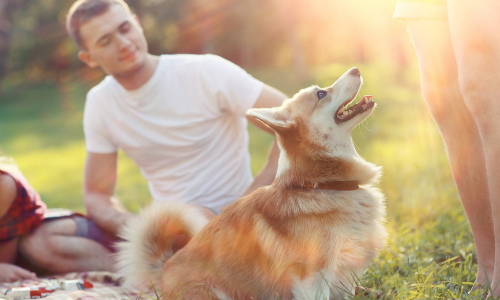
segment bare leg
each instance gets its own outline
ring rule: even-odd
[[[500,144],[500,102],[498,98],[500,94],[500,33],[499,29],[500,2],[491,0],[475,1],[448,1],[449,21],[452,39],[458,67],[460,87],[466,104],[474,117],[479,129],[484,150],[492,215],[485,212],[480,217],[485,219],[493,216],[495,249],[494,272],[492,280],[493,288],[500,280],[500,168],[499,164]],[[500,287],[494,291],[494,296],[500,296]],[[477,205],[486,206],[479,203]]]
[[[493,267],[495,248],[493,226],[491,215],[484,156],[481,140],[478,129],[470,112],[467,108],[459,88],[457,69],[447,20],[433,20],[411,19],[407,22],[417,53],[420,65],[423,94],[429,109],[439,128],[445,141],[452,171],[462,203],[470,223],[475,243],[478,262],[478,272],[476,280],[478,284],[484,283],[486,279],[484,271],[485,266],[489,279],[493,274]]]
[[[25,237],[20,240],[19,249],[22,255],[30,262],[51,272],[58,273],[62,273],[84,271],[114,271],[114,260],[110,251],[100,244],[92,240],[80,237],[73,236],[76,230],[76,222],[70,218],[55,220],[42,223],[33,233]]]

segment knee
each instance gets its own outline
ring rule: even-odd
[[[500,56],[494,51],[495,47],[487,47],[487,44],[481,47],[477,46],[464,47],[460,48],[457,52],[458,77],[460,89],[468,108],[475,117],[478,123],[483,116],[488,116],[493,111],[490,105],[492,100],[497,97],[498,88],[497,88],[500,77],[500,71],[498,67],[500,63]]]
[[[457,118],[468,118],[470,114],[462,99],[462,96],[458,84],[458,82],[455,78],[455,81],[441,84],[441,85],[432,84],[425,80],[422,80],[422,92],[430,113],[436,122],[441,127],[454,120]]]
[[[500,125],[500,120],[498,117],[500,110],[500,103],[497,99],[498,87],[496,87],[497,83],[493,82],[490,78],[486,79],[484,78],[489,76],[496,77],[492,73],[482,77],[474,76],[473,72],[465,75],[460,80],[460,86],[464,99],[464,101],[479,130],[484,145],[488,140],[488,144],[497,140],[498,134],[498,129]]]
[[[27,260],[37,266],[45,269],[50,271],[53,263],[53,259],[51,257],[54,250],[51,242],[50,235],[47,229],[42,225],[33,232],[27,235],[22,237],[19,242],[19,250],[22,256]]]
[[[436,121],[442,120],[446,112],[446,105],[442,102],[444,102],[444,98],[441,91],[432,86],[433,85],[426,84],[426,80],[422,79],[422,93],[430,113]],[[422,76],[423,78],[423,73]]]
[[[455,62],[448,59],[444,59],[439,62],[435,61],[429,61],[419,58],[420,67],[422,92],[428,108],[434,119],[439,123],[449,118],[451,114],[463,114],[463,109],[467,109],[459,102],[463,102],[458,80],[457,68]]]
[[[484,119],[488,119],[492,111],[493,107],[490,105],[496,96],[494,94],[495,89],[493,83],[486,79],[484,74],[480,75],[478,71],[475,71],[471,68],[467,68],[460,76],[459,80],[460,90],[463,96],[465,104],[480,127]]]

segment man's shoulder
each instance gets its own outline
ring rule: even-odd
[[[191,65],[192,66],[197,65],[201,67],[205,66],[208,64],[214,64],[228,62],[223,58],[213,54],[170,54],[168,55],[162,55],[162,59],[172,66],[181,66],[183,67],[187,65]]]
[[[108,75],[99,83],[90,89],[87,94],[87,101],[93,101],[93,99],[97,99],[99,98],[106,97],[111,91],[113,83],[112,82],[112,77]]]
[[[113,97],[113,91],[112,93],[113,85],[112,80],[113,80],[111,76],[106,76],[102,81],[93,87],[87,92],[84,111],[84,116],[90,114],[90,113],[94,114],[97,112],[102,110]]]

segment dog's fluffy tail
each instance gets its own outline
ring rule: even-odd
[[[118,273],[124,277],[123,285],[143,289],[151,287],[151,283],[159,288],[162,269],[167,260],[178,250],[187,244],[191,238],[203,228],[209,221],[200,208],[192,205],[167,203],[169,204],[153,204],[141,211],[139,217],[129,221],[120,232],[120,237],[126,240],[117,244],[118,249],[117,258]]]

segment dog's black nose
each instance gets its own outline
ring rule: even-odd
[[[348,74],[353,75],[359,76],[360,74],[359,70],[355,67],[351,68],[348,72]]]

